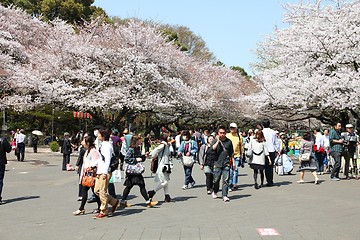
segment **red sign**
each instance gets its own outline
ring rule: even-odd
[[[279,232],[276,229],[272,228],[258,228],[256,229],[259,234],[259,235],[264,236],[280,236]]]
[[[81,118],[92,119],[92,115],[89,113],[77,112],[73,112],[73,117],[76,118]]]

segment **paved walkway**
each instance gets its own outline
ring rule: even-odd
[[[8,203],[0,206],[2,221],[0,225],[0,239],[22,240],[27,239],[47,240],[66,239],[207,239],[350,239],[359,239],[360,231],[358,226],[360,197],[359,182],[355,180],[335,182],[331,182],[328,175],[320,176],[322,183],[314,186],[310,172],[305,175],[307,183],[300,185],[296,183],[299,175],[275,176],[276,187],[254,190],[252,183],[252,171],[247,167],[241,169],[240,190],[230,193],[230,203],[224,203],[220,198],[215,200],[206,195],[204,176],[196,165],[194,169],[194,177],[197,183],[195,188],[182,191],[183,173],[181,165],[176,161],[170,185],[172,197],[177,201],[173,203],[163,203],[163,193],[159,192],[156,197],[161,203],[155,208],[150,209],[146,207],[137,187],[133,187],[129,200],[133,207],[123,210],[118,210],[113,216],[106,219],[94,220],[90,212],[95,207],[93,203],[86,205],[87,214],[73,217],[72,213],[80,206],[77,200],[77,175],[73,172],[61,172],[61,154],[44,151],[35,154],[27,149],[25,162],[17,162],[12,153],[9,157],[2,198]],[[278,232],[280,236],[260,236],[258,228],[271,228],[264,233],[270,234]],[[154,184],[148,170],[145,174],[148,191]],[[118,183],[116,188],[119,198],[123,189],[122,184]],[[73,157],[70,162],[75,163],[77,157]]]

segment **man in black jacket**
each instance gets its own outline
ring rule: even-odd
[[[12,149],[11,145],[10,144],[5,137],[0,137],[0,205],[3,204],[2,199],[2,195],[3,181],[5,173],[5,167],[7,163],[7,160],[6,153],[10,153]]]
[[[233,160],[234,152],[232,143],[230,139],[226,137],[226,129],[223,125],[218,128],[218,134],[211,144],[211,148],[216,152],[216,159],[217,159],[214,163],[214,187],[212,195],[213,199],[217,198],[217,193],[219,190],[220,180],[222,176],[222,197],[224,202],[229,202],[230,200],[228,197],[229,181],[231,161]]]
[[[72,146],[70,140],[70,134],[66,132],[65,134],[64,132],[64,138],[62,146],[63,159],[62,170],[65,171],[67,170],[67,164],[70,164],[70,155],[72,152]]]

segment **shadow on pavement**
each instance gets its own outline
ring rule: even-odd
[[[40,198],[40,196],[27,196],[23,197],[21,197],[10,199],[8,199],[4,202],[7,204],[15,202],[28,200]]]
[[[248,197],[253,196],[249,194],[245,194],[243,195],[232,195],[230,196],[230,200],[234,200]]]
[[[281,181],[283,182],[278,182],[274,183],[274,186],[277,187],[288,185],[291,185],[293,183],[289,181]]]
[[[127,216],[140,213],[146,209],[147,208],[141,209],[137,209],[125,208],[127,209],[119,210],[116,212],[111,215],[113,216]]]
[[[190,199],[196,198],[198,197],[192,196],[183,196],[179,197],[176,197],[172,199],[176,202],[179,202],[186,201]]]
[[[237,186],[239,187],[238,188],[237,191],[243,189],[241,188],[252,187],[255,185],[253,184],[241,184]]]
[[[204,184],[201,185],[196,185],[190,188],[190,189],[193,188],[203,188],[207,186]]]

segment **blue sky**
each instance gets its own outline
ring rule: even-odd
[[[152,20],[161,23],[166,24],[187,26],[197,35],[201,36],[206,43],[208,48],[214,53],[217,58],[228,66],[238,66],[242,67],[250,74],[252,74],[249,64],[256,61],[256,55],[250,51],[255,50],[258,42],[264,40],[264,36],[269,35],[275,27],[284,28],[283,19],[284,10],[281,6],[282,3],[298,3],[298,0],[226,0],[222,1],[216,0],[184,0],[180,1],[162,0],[95,0],[95,5],[101,7],[111,16],[117,16],[121,18],[126,18],[135,17],[145,20]]]

